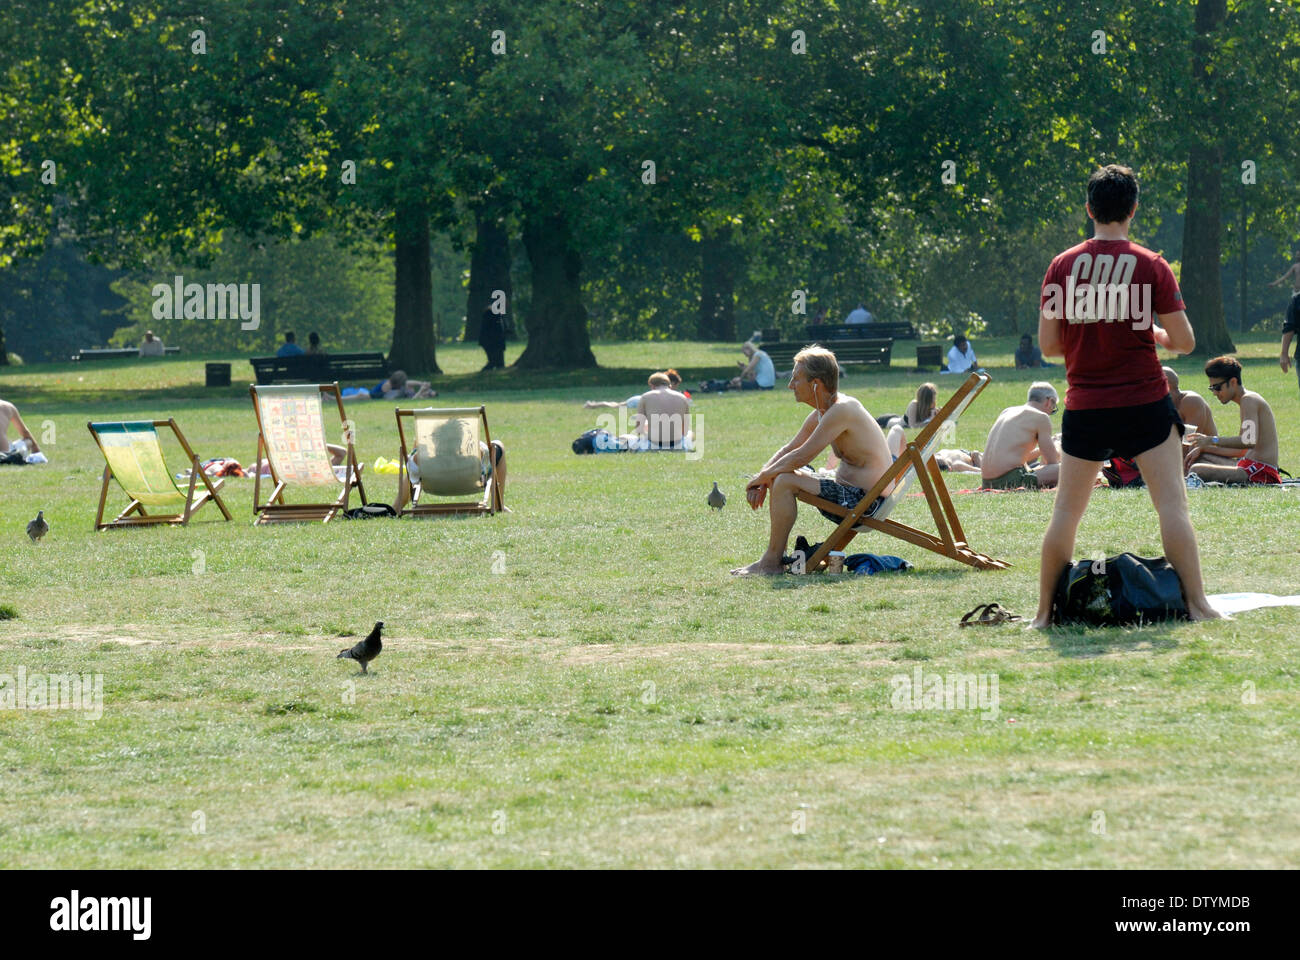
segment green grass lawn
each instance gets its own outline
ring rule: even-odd
[[[700,460],[669,454],[574,457],[568,443],[595,422],[583,399],[626,397],[654,367],[674,364],[690,378],[731,365],[737,352],[720,344],[597,344],[603,369],[571,378],[507,373],[477,382],[482,353],[465,345],[439,349],[453,403],[486,403],[493,432],[508,448],[512,515],[252,528],[252,480],[227,481],[228,524],[209,506],[189,528],[91,531],[103,463],[85,427],[86,420],[176,416],[199,455],[253,458],[256,428],[246,389],[204,390],[203,359],[23,367],[0,371],[0,396],[16,402],[51,458],[48,466],[0,469],[0,618],[0,672],[103,674],[103,714],[0,709],[0,863],[13,867],[711,866],[726,867],[1282,867],[1300,861],[1298,609],[1260,610],[1214,625],[1039,633],[1015,627],[957,630],[960,614],[990,599],[1028,617],[1036,604],[1037,549],[1053,502],[1051,493],[955,496],[972,547],[1013,562],[1013,570],[981,573],[885,537],[859,537],[854,549],[904,555],[917,569],[896,575],[733,580],[727,571],[762,552],[768,517],[743,505],[743,482],[795,430],[803,415],[788,392],[697,398]],[[1190,495],[1209,591],[1296,592],[1296,493],[1207,490]],[[1154,512],[1144,492],[1097,490],[1075,554],[1161,553]],[[996,676],[999,710],[893,710],[891,677]],[[1249,385],[1271,400],[1282,429],[1282,466],[1300,474],[1297,381],[1277,369],[1272,339],[1242,343]],[[1007,369],[1013,342],[976,344],[995,379],[960,424],[956,445],[979,446],[999,409],[1022,400],[1031,376]],[[901,412],[918,384],[902,342],[891,373],[851,374],[843,385],[874,413]],[[397,455],[392,403],[353,404],[361,459]],[[333,656],[383,618],[387,645],[368,677]],[[29,544],[23,526],[42,508],[53,525],[45,543]],[[821,540],[831,525],[803,507],[795,530]],[[392,501],[396,477],[368,476],[370,498]],[[903,502],[895,517],[924,527],[924,500]],[[720,515],[703,503],[713,479],[732,499]],[[1187,386],[1206,392],[1199,362],[1177,362]],[[1235,431],[1235,407],[1218,424]]]

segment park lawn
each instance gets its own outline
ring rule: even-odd
[[[743,506],[743,482],[802,419],[788,392],[697,398],[700,459],[669,454],[574,457],[568,443],[595,421],[580,405],[599,381],[510,374],[466,396],[479,351],[442,347],[439,360],[459,381],[453,403],[483,402],[509,456],[508,516],[252,528],[251,480],[227,481],[228,524],[209,506],[189,528],[91,531],[102,463],[84,426],[86,420],[176,416],[199,455],[252,459],[256,429],[245,388],[206,392],[194,359],[94,368],[28,366],[0,373],[0,396],[16,401],[37,437],[53,428],[49,466],[0,469],[0,607],[0,672],[103,674],[103,716],[0,709],[0,864],[16,867],[708,866],[727,867],[1283,867],[1300,860],[1296,609],[1255,610],[1231,622],[1121,630],[956,629],[961,613],[990,599],[1028,617],[1036,604],[1037,548],[1053,502],[1051,493],[955,496],[972,547],[1013,562],[1010,572],[978,572],[885,537],[859,537],[853,549],[904,555],[917,569],[895,575],[734,580],[727,571],[762,552],[768,518]],[[1209,591],[1295,592],[1295,492],[1206,490],[1190,495]],[[1075,555],[1161,554],[1154,513],[1142,491],[1096,491]],[[603,396],[626,397],[655,366],[727,367],[735,352],[721,344],[597,344],[599,359],[617,370]],[[1000,701],[994,710],[892,710],[891,679],[918,669],[930,676],[996,675]],[[1242,343],[1249,385],[1271,399],[1282,429],[1282,467],[1300,465],[1295,378],[1278,371],[1272,339]],[[954,445],[978,447],[998,410],[1023,400],[1030,374],[994,368],[994,381],[960,424]],[[843,385],[876,413],[901,412],[918,382],[900,351],[891,373],[851,374]],[[391,403],[350,404],[362,460],[397,455]],[[383,618],[386,649],[366,677],[333,656]],[[33,546],[22,531],[38,508],[52,521],[50,537]],[[831,526],[804,507],[795,530],[820,540]],[[392,500],[395,477],[368,476],[371,499]],[[732,499],[719,515],[703,504],[713,479]],[[924,500],[910,498],[895,516],[923,527]],[[1186,384],[1205,392],[1197,360],[1177,362]],[[981,358],[1006,363],[1011,340]],[[1233,431],[1237,415],[1225,409],[1219,428]]]

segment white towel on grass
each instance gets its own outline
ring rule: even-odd
[[[1300,595],[1280,596],[1271,594],[1242,592],[1210,595],[1207,598],[1213,608],[1221,614],[1230,615],[1245,611],[1274,606],[1300,606]]]

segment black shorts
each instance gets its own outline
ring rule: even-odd
[[[1285,321],[1282,331],[1283,333],[1292,332],[1297,332],[1300,328],[1300,294],[1295,294],[1290,301],[1286,312]]]
[[[820,478],[819,487],[819,498],[836,503],[851,512],[860,502],[866,491],[861,488],[829,479]],[[838,524],[844,518],[823,508],[818,508],[824,517]],[[866,511],[865,516],[873,516],[885,497],[877,497]]]
[[[1062,425],[1062,450],[1071,456],[1090,461],[1103,461],[1115,456],[1132,459],[1164,442],[1168,438],[1171,425],[1177,428],[1179,435],[1183,434],[1185,426],[1170,397],[1166,395],[1161,400],[1145,404],[1122,407],[1064,411]]]

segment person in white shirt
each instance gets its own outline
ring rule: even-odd
[[[160,339],[156,337],[152,330],[148,330],[138,348],[138,356],[142,357],[165,356],[165,348],[164,344]]]
[[[846,324],[863,324],[871,322],[873,318],[871,313],[867,311],[863,303],[860,302],[855,309],[850,312],[846,318]]]
[[[954,339],[954,345],[948,352],[948,364],[947,373],[964,373],[972,370],[982,372],[978,366],[976,355],[968,340],[964,335],[958,334]]]

